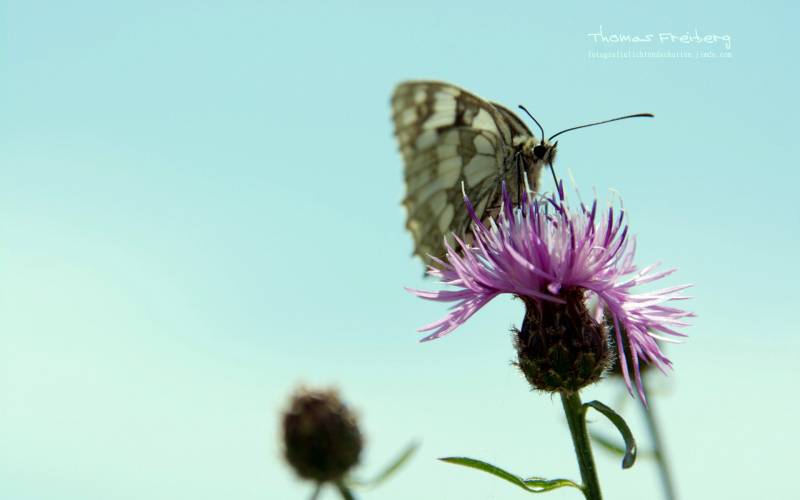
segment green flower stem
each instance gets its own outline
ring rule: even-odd
[[[336,482],[336,486],[344,500],[355,500],[355,497],[349,488],[342,481]]]
[[[310,498],[310,500],[316,500],[319,496],[323,486],[323,483],[317,483],[317,484]]]
[[[654,449],[654,455],[658,464],[659,472],[666,500],[676,500],[677,498],[673,484],[667,458],[666,460],[663,444],[661,438],[659,429],[654,411],[652,398],[647,397],[648,404],[648,408],[643,408],[647,427],[649,432],[652,445]],[[642,389],[646,394],[645,387],[643,382]]]
[[[583,485],[582,490],[587,500],[603,500],[598,479],[585,419],[586,409],[582,404],[578,392],[569,394],[561,393],[561,397],[566,417],[571,434],[580,470]]]

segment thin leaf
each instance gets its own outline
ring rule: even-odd
[[[578,489],[582,489],[579,485],[570,480],[564,479],[552,479],[550,480],[538,477],[532,477],[524,480],[524,482],[528,487],[537,489],[537,493],[548,491],[562,487],[573,487]]]
[[[630,429],[624,419],[612,409],[599,401],[592,401],[584,404],[584,406],[593,408],[607,417],[617,428],[622,435],[626,448],[622,462],[622,469],[630,468],[634,463],[637,455],[637,449],[635,440]]]
[[[491,464],[478,460],[465,457],[448,457],[439,459],[445,462],[464,466],[483,471],[505,480],[529,492],[536,493],[540,493],[563,487],[573,487],[581,490],[580,486],[572,481],[564,479],[557,479],[549,480],[537,477],[533,477],[524,479]]]
[[[370,488],[374,488],[389,478],[406,463],[419,447],[419,443],[415,442],[412,442],[382,471],[373,478],[369,480],[358,480],[354,479],[348,480],[348,484],[359,487]]]

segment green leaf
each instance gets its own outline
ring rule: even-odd
[[[353,479],[348,480],[348,484],[359,487],[370,488],[374,488],[389,478],[406,463],[419,447],[419,443],[415,442],[412,442],[401,452],[395,460],[394,460],[372,479],[366,481]]]
[[[549,480],[544,478],[536,477],[532,477],[524,479],[524,483],[530,488],[532,488],[531,492],[539,493],[548,491],[562,487],[573,487],[578,489],[582,489],[579,485],[570,480],[564,479],[553,479]]]
[[[445,462],[464,466],[483,471],[505,480],[529,492],[536,493],[540,493],[563,487],[573,487],[579,489],[583,488],[572,481],[564,479],[555,479],[549,480],[538,477],[532,477],[524,479],[491,464],[478,460],[465,457],[447,457],[439,459]]]
[[[617,428],[622,435],[626,447],[622,462],[622,469],[630,468],[634,463],[637,455],[637,449],[635,440],[630,429],[624,419],[612,409],[599,401],[592,401],[584,404],[584,406],[593,408],[607,417]]]

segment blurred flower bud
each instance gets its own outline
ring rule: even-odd
[[[285,457],[300,477],[318,482],[337,481],[343,477],[348,470],[358,462],[363,440],[354,415],[340,400],[336,390],[313,390],[302,388],[295,392],[289,406],[283,417],[283,435],[285,447]]]

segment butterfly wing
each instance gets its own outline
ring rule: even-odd
[[[403,202],[407,210],[407,227],[412,234],[415,244],[414,252],[426,263],[430,262],[429,255],[440,257],[446,254],[442,238],[453,233],[461,235],[466,233],[471,222],[463,204],[462,184],[479,217],[483,218],[488,210],[499,205],[502,179],[507,179],[512,185],[514,173],[512,162],[515,140],[531,137],[530,131],[513,113],[502,107],[498,107],[454,85],[432,81],[412,81],[399,84],[392,97],[393,119],[397,138],[405,164],[406,195]]]

